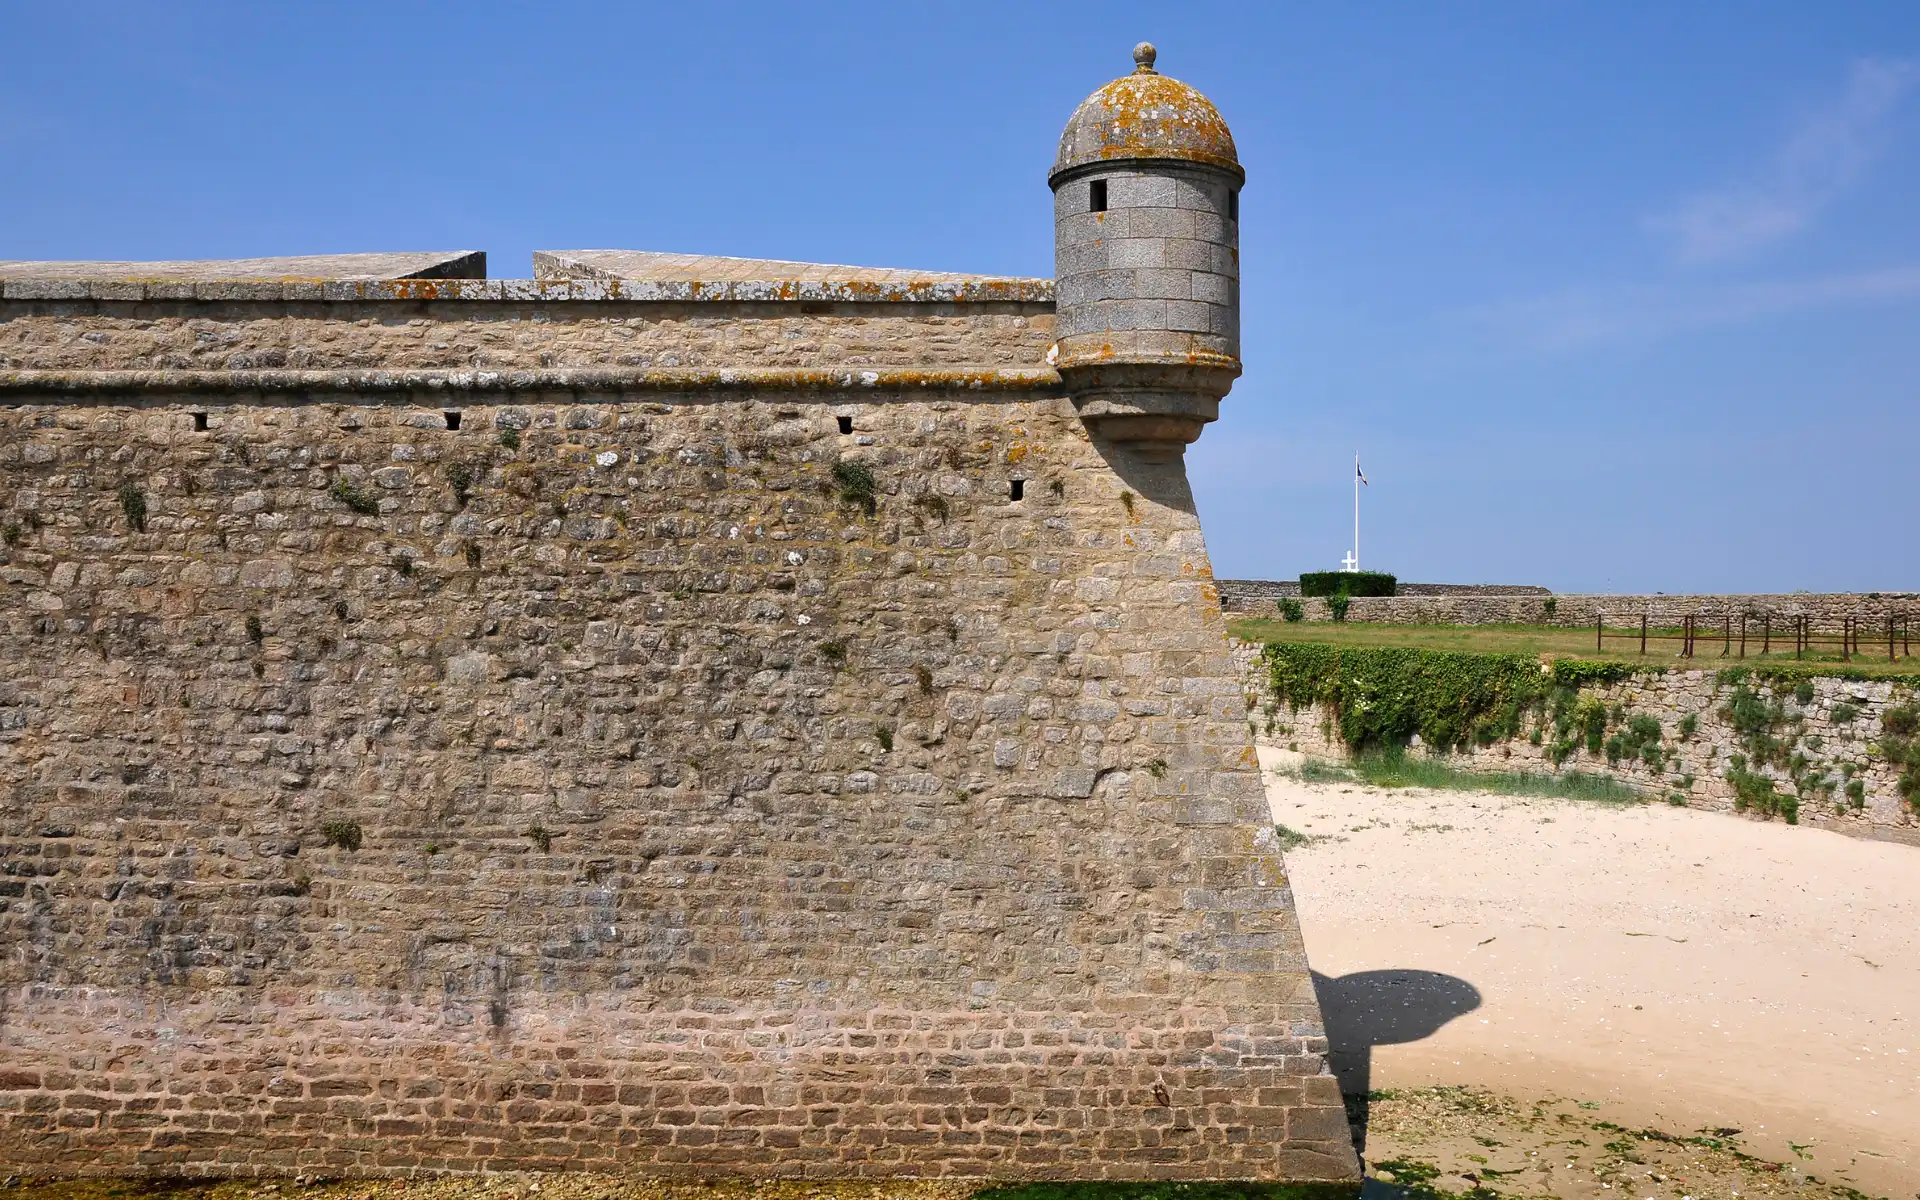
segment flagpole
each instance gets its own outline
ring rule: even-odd
[[[1354,491],[1354,564],[1353,568],[1357,573],[1360,569],[1360,531],[1359,508],[1360,474],[1358,454],[1356,449],[1355,464],[1355,475],[1353,483]]]

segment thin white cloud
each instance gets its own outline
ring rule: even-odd
[[[1504,344],[1534,351],[1570,351],[1611,343],[1654,340],[1681,333],[1717,327],[1737,326],[1795,313],[1832,307],[1899,302],[1920,298],[1920,264],[1796,280],[1713,286],[1655,285],[1576,291],[1475,312],[1474,321]]]
[[[1835,103],[1807,117],[1776,152],[1767,167],[1755,180],[1687,197],[1672,211],[1648,220],[1649,228],[1674,238],[1680,261],[1698,265],[1738,259],[1805,229],[1822,209],[1856,185],[1880,148],[1886,123],[1920,75],[1913,62],[1863,59],[1852,66],[1845,88]]]

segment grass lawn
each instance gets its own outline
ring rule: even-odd
[[[1739,665],[1842,669],[1871,675],[1920,676],[1920,653],[1906,658],[1904,644],[1895,643],[1901,659],[1889,663],[1883,634],[1877,647],[1870,636],[1862,636],[1861,652],[1845,662],[1835,645],[1824,645],[1796,660],[1791,637],[1774,641],[1772,654],[1760,655],[1760,639],[1750,626],[1745,657],[1741,658],[1738,633],[1724,658],[1719,634],[1696,633],[1696,656],[1690,660],[1680,656],[1680,641],[1649,641],[1646,657],[1639,654],[1637,625],[1631,629],[1607,627],[1604,652],[1596,653],[1594,628],[1532,625],[1413,625],[1352,622],[1286,622],[1276,619],[1229,617],[1228,626],[1231,635],[1248,641],[1328,644],[1367,647],[1400,646],[1434,650],[1588,658],[1682,668],[1717,669]],[[1649,633],[1678,634],[1676,629],[1652,629]]]
[[[1574,771],[1556,775],[1508,772],[1484,772],[1456,767],[1441,758],[1418,757],[1390,748],[1366,752],[1343,764],[1308,759],[1290,773],[1306,782],[1352,782],[1378,787],[1481,791],[1516,796],[1547,797],[1621,804],[1645,803],[1646,797],[1610,777]]]

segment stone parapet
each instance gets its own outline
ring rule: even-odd
[[[409,298],[302,300],[272,296],[144,300],[0,300],[0,374],[37,371],[352,371],[480,373],[508,370],[699,370],[713,377],[762,369],[841,369],[857,388],[864,373],[889,369],[933,372],[1019,369],[1046,370],[1055,321],[1050,303],[929,303],[653,302],[628,298],[451,300],[424,294]]]
[[[0,277],[0,299],[11,301],[239,301],[364,302],[435,301],[473,303],[589,304],[613,301],[704,304],[727,303],[964,304],[990,303],[1052,305],[1054,282],[1046,279],[985,277],[954,279],[855,280],[837,281],[769,280],[713,281],[566,277],[523,279],[416,278],[379,280],[139,279]]]

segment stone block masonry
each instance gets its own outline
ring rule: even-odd
[[[47,404],[0,409],[0,507],[13,531],[0,572],[0,936],[5,942],[0,1159],[36,1171],[223,1175],[620,1167],[686,1174],[1341,1178],[1352,1162],[1280,859],[1272,844],[1192,503],[1179,466],[1134,466],[1089,442],[1066,400],[1003,394],[938,400],[804,395],[465,406],[456,431],[436,405],[234,405],[129,407]],[[865,461],[879,486],[875,518],[840,500],[831,464]],[[144,532],[129,524],[124,487],[143,497]]]

